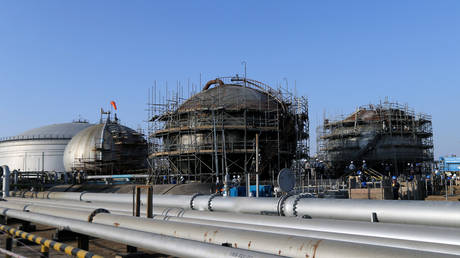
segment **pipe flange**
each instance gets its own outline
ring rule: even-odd
[[[278,200],[278,215],[281,216],[285,216],[284,209],[284,203],[288,197],[289,198],[291,195],[289,194],[288,194],[281,196]]]
[[[197,193],[196,193],[191,197],[190,204],[190,209],[193,210],[194,210],[194,200],[197,196],[201,196],[203,194]]]
[[[212,201],[216,196],[220,196],[222,194],[218,193],[213,193],[215,194],[211,194],[209,199],[208,202],[208,209],[209,211],[213,211],[212,208]]]
[[[302,193],[298,195],[297,195],[293,203],[293,213],[296,218],[298,216],[297,212],[297,208],[298,202],[302,199],[307,198],[311,198],[311,195],[308,193]]]
[[[88,222],[90,222],[91,223],[96,215],[102,213],[108,213],[109,215],[110,211],[107,210],[102,208],[99,208],[95,210],[88,216]]]
[[[88,192],[86,191],[84,191],[80,193],[79,200],[82,201],[83,201],[82,198],[82,196],[86,193]]]

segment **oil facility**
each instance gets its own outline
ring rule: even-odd
[[[19,170],[24,172],[35,171],[49,171],[64,172],[63,158],[65,148],[69,142],[76,134],[93,125],[84,120],[75,120],[74,122],[48,125],[32,129],[12,137],[7,137],[0,139],[0,164],[7,165],[13,170]]]
[[[354,112],[341,119],[333,120],[325,119],[322,125],[317,128],[317,143],[318,157],[325,162],[333,175],[339,176],[345,172],[349,164],[354,161],[357,167],[364,161],[370,167],[388,176],[406,174],[419,174],[431,171],[434,159],[433,152],[433,137],[431,116],[423,113],[417,113],[406,105],[385,101],[376,105],[368,105],[360,107]]]
[[[459,219],[460,181],[457,177],[459,162],[457,157],[443,157],[438,165],[445,174],[433,173],[433,136],[431,116],[417,113],[406,106],[388,102],[360,107],[354,112],[335,120],[326,119],[318,129],[317,155],[314,159],[309,153],[309,119],[308,98],[293,93],[279,85],[275,87],[244,77],[217,77],[182,96],[179,83],[175,93],[165,87],[163,96],[155,90],[149,91],[147,134],[122,125],[115,111],[101,111],[100,122],[93,124],[83,121],[46,126],[0,141],[0,173],[2,182],[0,208],[1,253],[11,257],[58,257],[66,255],[81,257],[226,257],[324,257],[366,258],[371,257],[460,257]],[[349,173],[350,162],[362,167],[360,173]],[[456,202],[424,202],[443,198]],[[325,164],[325,170],[319,170],[318,163]]]
[[[135,173],[140,170],[145,173],[147,153],[147,143],[142,134],[130,128],[120,124],[116,115],[111,119],[110,112],[105,112],[101,111],[101,116],[100,123],[86,128],[75,135],[66,146],[63,158],[64,166],[66,171],[83,171],[89,175],[111,175],[118,174]],[[102,118],[105,113],[106,117]]]
[[[150,140],[152,144],[150,150],[151,164],[154,164],[152,171],[156,183],[164,177],[179,176],[191,180],[205,182],[223,182],[224,175],[245,176],[258,172],[260,179],[273,183],[279,171],[283,168],[289,168],[295,159],[307,159],[309,154],[309,135],[308,102],[306,97],[298,97],[281,88],[274,89],[268,85],[258,81],[235,76],[218,78],[207,82],[201,91],[187,99],[182,99],[177,96],[160,104],[156,102],[152,111]],[[258,158],[255,154],[260,150]]]

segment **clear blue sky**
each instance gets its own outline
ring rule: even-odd
[[[407,103],[417,111],[432,114],[436,156],[453,153],[460,154],[460,6],[460,1],[451,0],[437,1],[368,1],[143,1],[28,1],[2,0],[0,4],[0,136],[10,136],[32,128],[48,124],[71,121],[80,115],[94,122],[98,120],[100,107],[107,107],[111,99],[119,104],[119,116],[125,124],[134,128],[145,126],[147,91],[155,80],[175,85],[178,80],[185,84],[188,79],[198,84],[200,72],[204,81],[218,76],[243,74],[242,60],[248,61],[248,77],[272,84],[280,83],[287,77],[291,87],[296,80],[298,93],[310,98],[311,129],[315,129],[326,111],[327,116],[352,112],[359,105],[377,102],[387,96],[392,100]],[[315,145],[315,134],[310,144]]]

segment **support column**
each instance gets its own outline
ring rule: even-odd
[[[89,236],[81,234],[78,234],[77,238],[78,242],[78,248],[83,249],[81,250],[89,251]]]
[[[40,252],[42,257],[44,257],[48,258],[49,256],[49,247],[45,246],[46,245],[41,245],[41,249]]]
[[[5,249],[9,251],[12,251],[13,243],[13,239],[8,233],[7,236],[5,244]],[[9,255],[5,255],[6,258],[11,258],[11,256]]]
[[[259,134],[256,134],[256,196],[258,199],[259,195]]]

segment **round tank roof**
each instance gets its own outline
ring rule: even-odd
[[[32,129],[26,131],[22,133],[12,137],[8,137],[1,140],[7,141],[16,140],[39,139],[70,139],[79,132],[84,129],[93,125],[86,122],[70,122],[72,123],[67,123],[53,124]]]
[[[89,165],[94,162],[122,162],[129,164],[132,162],[136,162],[136,158],[141,157],[142,161],[147,154],[146,142],[141,134],[130,128],[117,123],[107,122],[109,123],[92,125],[76,134],[69,142],[65,149],[63,160],[66,171],[71,171],[76,167],[83,167]],[[135,164],[131,167],[135,168]]]
[[[79,132],[84,129],[93,125],[86,122],[70,122],[72,123],[67,123],[53,124],[33,129],[29,130],[17,135],[17,137],[26,136],[39,136],[46,135],[51,137],[49,138],[71,138]]]
[[[193,96],[183,103],[178,110],[180,112],[184,112],[207,109],[218,109],[222,108],[228,110],[250,109],[261,110],[276,109],[279,104],[277,100],[265,92],[249,87],[233,84],[225,84],[220,86],[204,90]]]

